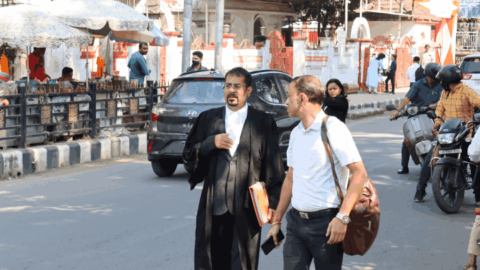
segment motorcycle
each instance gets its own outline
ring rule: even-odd
[[[431,160],[437,160],[434,168],[432,168],[432,191],[436,202],[440,209],[448,214],[457,212],[461,207],[463,203],[465,190],[469,190],[474,186],[476,177],[478,173],[478,165],[470,161],[467,151],[473,137],[478,129],[480,122],[480,113],[474,114],[474,120],[469,122],[465,125],[464,120],[453,118],[441,123],[443,123],[438,132],[437,142],[435,142],[431,145],[439,144],[439,151],[440,157],[435,157]],[[428,117],[433,120],[438,118],[433,111],[427,113]],[[473,125],[473,136],[467,137],[470,132],[470,125]],[[475,171],[474,175],[471,174]]]
[[[431,143],[436,135],[433,132],[433,122],[427,115],[423,114],[428,111],[430,107],[420,107],[410,104],[407,108],[402,109],[395,119],[405,116],[412,116],[404,122],[403,127],[405,142],[409,150],[411,158],[416,165],[422,164],[431,147]],[[397,110],[394,104],[386,105],[386,110]]]

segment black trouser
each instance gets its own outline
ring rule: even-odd
[[[212,270],[241,270],[241,263],[239,254],[238,239],[237,232],[236,234],[235,218],[228,210],[225,214],[218,216],[214,215],[212,219],[211,242]]]
[[[338,212],[338,209],[327,210],[325,214],[320,217],[313,219],[303,219],[293,207],[287,214],[287,225],[286,240],[284,248],[284,270],[309,270],[312,259],[314,258],[315,268],[319,270],[342,270],[343,255],[344,251],[342,242],[332,245],[327,244],[330,237],[325,237],[329,224],[335,217]]]
[[[409,160],[410,158],[410,153],[405,141],[404,139],[402,146],[402,152],[401,165],[403,169],[408,169]]]
[[[395,93],[395,76],[388,76],[386,81],[385,82],[386,88],[386,92],[388,92],[388,82],[391,81],[392,87],[392,93]]]

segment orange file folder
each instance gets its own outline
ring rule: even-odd
[[[268,223],[269,200],[265,185],[263,182],[257,182],[257,183],[249,187],[250,193],[255,210],[257,218],[259,222],[259,225],[262,226]]]

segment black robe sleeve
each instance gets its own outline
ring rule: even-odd
[[[266,132],[267,136],[266,136],[264,161],[265,166],[262,166],[262,179],[264,179],[269,197],[269,208],[276,210],[280,197],[281,190],[285,176],[285,172],[279,146],[278,132],[276,123],[272,116],[268,115],[267,118]]]
[[[214,135],[207,137],[205,135],[205,130],[201,129],[205,127],[205,122],[207,117],[207,113],[201,113],[195,122],[187,138],[182,156],[185,168],[190,175],[189,182],[192,190],[195,186],[197,184],[203,181],[208,172],[208,164],[210,159],[209,156],[213,150],[217,149],[215,145],[215,137]]]

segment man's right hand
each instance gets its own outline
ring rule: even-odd
[[[390,120],[398,120],[396,118],[399,112],[398,111],[394,112],[390,117]]]
[[[229,134],[219,134],[215,136],[215,144],[218,149],[230,149],[233,145],[234,144],[233,140],[228,137]]]
[[[267,240],[271,235],[273,238],[274,243],[276,246],[276,248],[279,248],[283,241],[282,242],[278,242],[277,238],[278,232],[279,234],[280,226],[278,225],[273,225],[270,230],[267,236]]]
[[[435,129],[433,130],[438,130],[440,128],[441,124],[435,123],[433,127]]]

